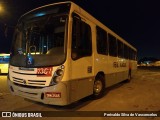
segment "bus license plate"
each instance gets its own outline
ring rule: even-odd
[[[59,92],[46,92],[45,95],[47,98],[61,98],[61,93]]]

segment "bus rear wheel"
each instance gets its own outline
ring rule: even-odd
[[[97,76],[94,82],[93,89],[93,98],[97,99],[102,97],[104,93],[105,87],[104,76],[103,75],[99,75],[98,78]]]

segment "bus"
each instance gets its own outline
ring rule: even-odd
[[[0,55],[0,74],[7,74],[8,72],[8,66],[9,62],[10,54],[2,53]]]
[[[67,1],[69,2],[60,2],[51,4],[36,8],[22,15],[18,21],[15,31],[11,48],[8,81],[8,85],[11,92],[14,95],[20,96],[28,99],[46,104],[57,105],[61,106],[70,104],[92,94],[94,98],[99,98],[103,96],[105,88],[113,85],[127,79],[130,80],[133,76],[137,68],[137,62],[136,57],[137,51],[135,47],[134,47],[103,24],[75,3]]]

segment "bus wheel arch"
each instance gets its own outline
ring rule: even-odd
[[[98,72],[96,76],[95,77],[94,83],[93,86],[93,97],[96,99],[100,98],[104,95],[105,85],[105,76],[104,72]]]

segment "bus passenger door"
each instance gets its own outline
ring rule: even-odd
[[[89,24],[85,21],[81,20],[81,19],[77,14],[73,14],[72,30],[72,34],[71,51],[71,72],[71,92],[72,90],[71,97],[71,101],[75,101],[91,94],[92,94],[93,90],[93,82],[92,78],[93,74],[93,70],[92,49],[92,43],[91,28]]]

